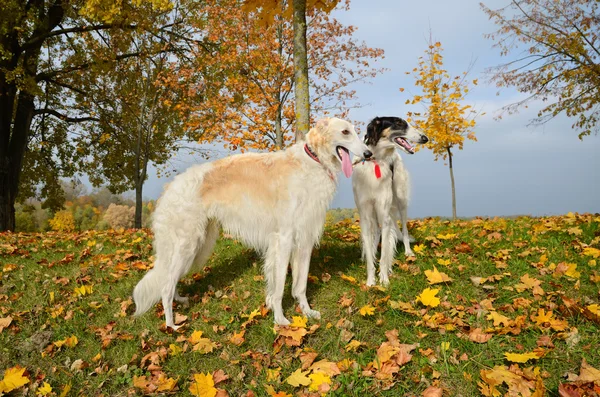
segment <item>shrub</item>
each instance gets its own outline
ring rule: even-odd
[[[51,227],[53,231],[71,232],[75,230],[75,222],[73,214],[69,211],[65,210],[62,210],[57,212],[54,216],[49,222]]]
[[[124,205],[110,204],[104,215],[103,220],[107,222],[112,229],[127,228],[133,227],[134,223],[135,208]]]

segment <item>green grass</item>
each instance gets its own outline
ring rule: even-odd
[[[66,384],[72,386],[68,395],[119,395],[142,394],[141,389],[133,387],[134,376],[150,375],[153,369],[177,380],[178,394],[186,395],[194,374],[224,370],[230,379],[216,385],[233,396],[244,395],[251,389],[258,397],[268,395],[264,385],[271,384],[275,390],[294,394],[308,389],[294,388],[284,380],[301,365],[300,352],[316,351],[319,359],[337,362],[348,358],[357,364],[333,378],[329,395],[344,396],[380,395],[385,396],[418,395],[431,384],[441,386],[447,395],[479,396],[480,371],[508,363],[504,352],[532,352],[541,336],[550,335],[555,348],[545,347],[545,356],[519,367],[539,366],[547,395],[556,395],[566,373],[578,373],[583,358],[594,368],[600,368],[599,323],[564,307],[563,297],[573,299],[582,307],[599,303],[599,265],[583,252],[586,247],[600,248],[600,217],[590,215],[546,218],[480,219],[453,222],[434,218],[410,223],[411,232],[423,248],[414,261],[405,258],[400,244],[389,289],[365,288],[366,270],[360,259],[358,224],[348,221],[328,226],[320,246],[313,251],[308,297],[313,307],[321,311],[322,321],[308,321],[321,326],[297,347],[284,347],[274,354],[275,337],[271,312],[246,327],[245,341],[238,347],[229,338],[241,330],[247,314],[261,307],[265,298],[260,256],[231,239],[220,239],[212,257],[203,272],[186,277],[179,285],[180,292],[191,297],[189,306],[175,304],[175,311],[188,317],[185,327],[175,334],[160,330],[164,321],[160,304],[140,318],[132,319],[133,305],[121,316],[121,306],[152,262],[151,236],[148,231],[86,232],[79,234],[0,234],[0,319],[11,316],[12,324],[0,332],[0,371],[19,365],[27,369],[30,382],[17,392],[33,393],[46,381],[59,396]],[[362,372],[375,359],[378,347],[386,340],[385,332],[397,328],[401,344],[420,343],[412,358],[390,381],[380,381]],[[185,339],[198,329],[219,346],[209,354],[194,352]],[[512,320],[524,315],[525,322],[512,333],[506,333],[487,319],[490,308]],[[541,309],[552,310],[555,318],[568,322],[565,331],[552,330],[548,324],[536,325],[532,318]],[[352,338],[365,344],[356,352],[347,352],[337,323],[343,317],[351,323]],[[440,288],[441,305],[429,309],[414,300],[427,287]],[[545,295],[534,295],[530,288],[519,292],[515,287],[525,273],[539,280]],[[454,280],[450,283],[429,286],[424,271],[436,267]],[[477,326],[494,335],[487,343],[473,343],[466,335]],[[554,267],[561,263],[576,263],[579,278],[555,273]],[[289,276],[283,306],[288,318],[298,314],[289,293]],[[469,278],[505,274],[500,280],[476,286]],[[76,346],[58,348],[51,343],[75,335],[78,339]],[[389,301],[411,303],[414,309],[412,313],[392,308]],[[158,368],[149,368],[144,356],[159,351]],[[104,348],[101,333],[112,321],[111,340]],[[281,378],[267,382],[267,369],[281,368]],[[375,314],[363,317],[358,311],[367,303],[375,307]],[[74,288],[91,284],[93,292],[79,297]],[[527,307],[514,307],[516,297],[531,300]],[[342,295],[354,301],[348,308],[338,303]],[[168,351],[173,344],[187,350],[175,355]],[[463,241],[470,249],[468,253],[457,249]],[[357,284],[343,279],[341,274],[357,279]],[[448,266],[438,264],[438,259],[451,260]]]

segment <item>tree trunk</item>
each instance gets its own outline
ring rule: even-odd
[[[136,192],[135,215],[135,221],[134,228],[138,229],[142,228],[142,222],[143,198],[142,194],[143,186],[143,181],[136,183]]]
[[[275,145],[278,150],[282,149],[283,147],[283,139],[282,118],[282,114],[281,103],[280,103],[277,110],[275,122],[275,130],[276,138]]]
[[[293,0],[293,6],[294,49],[294,63],[295,103],[296,126],[295,135],[296,141],[303,140],[305,134],[309,132],[310,118],[309,87],[308,78],[308,65],[306,35],[306,0]]]
[[[447,147],[447,150],[449,158],[449,167],[451,183],[452,197],[452,214],[453,220],[457,220],[456,204],[456,200],[455,183],[453,171],[453,155],[450,147]]]

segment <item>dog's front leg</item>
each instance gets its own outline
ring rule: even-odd
[[[267,284],[267,293],[266,302],[267,306],[273,310],[275,323],[281,325],[288,325],[291,323],[284,317],[282,306],[282,302],[288,266],[290,262],[290,257],[292,245],[292,240],[291,233],[277,233],[272,240],[276,240],[275,245],[268,248],[265,260],[265,273],[271,272],[271,274],[266,274]]]
[[[363,258],[366,262],[367,266],[367,286],[372,286],[376,284],[375,271],[375,267],[374,260],[375,262],[376,249],[379,237],[378,227],[376,224],[376,215],[374,211],[365,211],[360,214],[360,221],[362,245],[362,252]]]
[[[292,258],[292,275],[293,279],[292,292],[293,297],[296,299],[304,315],[310,318],[320,319],[321,317],[320,312],[311,309],[306,296],[307,282],[310,264],[310,258],[313,246],[308,244],[299,244],[295,249]]]
[[[388,215],[387,217],[383,216],[384,221],[382,227],[382,240],[379,277],[382,285],[386,287],[389,283],[389,276],[391,272],[395,251],[396,238],[395,233],[395,229],[392,224],[393,218]]]

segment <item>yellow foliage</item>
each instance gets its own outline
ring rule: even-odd
[[[73,214],[70,211],[62,210],[57,212],[53,218],[48,221],[53,231],[67,232],[71,232],[75,230],[75,222]]]

